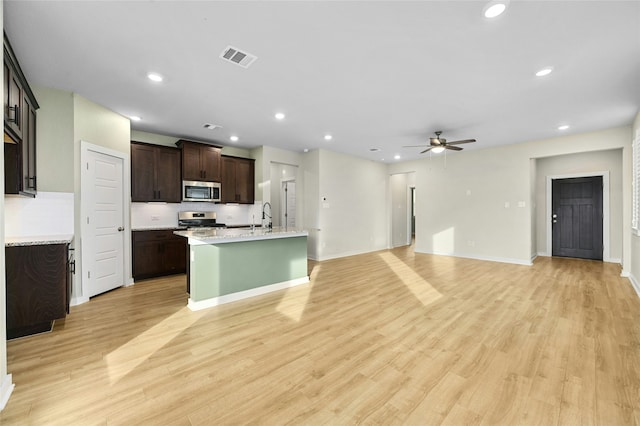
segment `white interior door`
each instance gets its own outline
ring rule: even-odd
[[[124,232],[123,159],[94,151],[88,150],[85,168],[85,177],[87,181],[87,191],[83,193],[87,203],[86,228],[88,232],[84,236],[88,258],[83,260],[85,267],[83,274],[87,279],[87,298],[124,285]]]
[[[282,219],[281,221],[282,225],[291,228],[295,228],[296,224],[296,184],[295,180],[282,181],[282,194],[281,198],[282,202]]]

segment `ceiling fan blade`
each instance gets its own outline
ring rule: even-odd
[[[456,151],[460,151],[464,149],[463,148],[455,146],[452,146],[448,144],[444,146],[444,148]]]
[[[476,140],[474,139],[468,139],[466,140],[462,140],[450,142],[447,143],[447,145],[454,145],[468,143],[476,142]]]
[[[430,147],[426,149],[425,150],[420,152],[420,154],[426,153],[427,152],[431,150],[433,148],[431,147]]]

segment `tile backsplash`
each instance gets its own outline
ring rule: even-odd
[[[131,203],[131,228],[136,229],[177,226],[178,211],[212,211],[216,212],[217,218],[217,222],[229,225],[261,224],[262,203],[258,201],[254,205],[217,204],[196,202],[170,203]]]
[[[39,192],[35,198],[5,196],[5,237],[22,237],[50,235],[74,235],[74,194],[57,192]]]

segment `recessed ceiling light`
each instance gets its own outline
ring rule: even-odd
[[[558,127],[558,130],[566,130],[570,128],[570,126],[568,125],[562,125]]]
[[[163,81],[163,77],[159,74],[157,73],[151,72],[147,74],[148,79],[149,79],[155,82],[159,82]]]
[[[324,137],[325,140],[328,141],[332,140],[332,135],[328,134],[327,133]]]
[[[140,121],[141,119],[141,117],[137,116],[129,116],[130,120],[135,121]]]
[[[538,71],[535,75],[538,77],[540,77],[548,75],[553,71],[553,68],[551,67],[547,67]]]
[[[369,151],[372,152],[377,152],[382,151],[378,148],[370,148]]]
[[[394,157],[394,159],[398,160],[402,157],[400,155],[396,154]]]
[[[285,118],[285,114],[280,112],[275,114],[275,118],[278,120],[283,120]]]
[[[508,1],[492,1],[487,4],[483,10],[483,15],[487,18],[494,18],[502,14],[506,9]]]
[[[239,140],[238,136],[234,135],[232,135],[231,137],[230,135],[230,140],[234,142],[237,142]]]

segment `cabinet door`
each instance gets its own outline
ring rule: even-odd
[[[240,159],[236,159],[236,187],[237,201],[240,203],[254,203],[254,163],[252,160]]]
[[[28,97],[24,96],[23,103],[24,110],[22,116],[23,123],[22,130],[23,139],[22,144],[22,191],[31,194],[35,195],[37,191],[36,172],[36,111],[33,107]]]
[[[164,241],[134,241],[133,246],[133,263],[132,274],[135,279],[146,277],[161,275],[163,270],[162,260],[161,258],[163,249]]]
[[[173,148],[156,147],[155,179],[156,183],[156,197],[157,201],[172,202],[181,202],[181,163],[180,150]]]
[[[175,236],[164,243],[162,258],[163,258],[164,272],[167,274],[171,274],[186,273],[186,251],[187,239],[182,237]]]
[[[222,163],[221,197],[221,202],[226,203],[233,203],[237,202],[236,183],[236,163],[235,158],[229,157],[222,157],[221,163]]]
[[[151,146],[139,144],[131,144],[131,197],[133,202],[140,202],[155,201],[155,185],[154,181],[155,165],[155,149]]]
[[[18,139],[22,139],[23,135],[22,136],[23,109],[22,111],[23,88],[16,75],[11,65],[7,66],[5,57],[5,73],[9,73],[5,77],[8,90],[5,94],[6,103],[5,114],[5,125]]]
[[[182,148],[182,174],[183,180],[202,180],[203,178],[204,172],[201,167],[201,161],[200,157],[201,155],[199,146],[195,144],[185,143]]]
[[[205,146],[200,147],[201,157],[201,164],[203,171],[203,180],[211,182],[220,182],[220,161],[221,157],[219,148]]]

